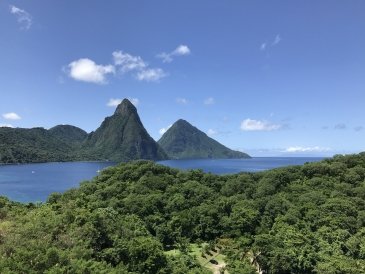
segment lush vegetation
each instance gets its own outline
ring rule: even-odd
[[[247,154],[237,151],[233,151],[214,140],[184,120],[178,120],[162,137],[157,144],[144,127],[133,104],[125,98],[118,107],[113,115],[105,119],[97,130],[88,134],[81,129],[68,125],[59,125],[47,130],[43,128],[35,128],[29,129],[0,127],[0,163],[27,163],[34,162],[96,160],[125,161],[141,159],[152,160],[163,160],[169,158],[177,159],[188,158],[250,158]]]
[[[140,159],[160,160],[167,159],[167,155],[155,141],[149,135],[141,122],[136,109],[134,105],[125,98],[117,108],[113,116],[106,118],[98,129],[90,134],[84,144],[83,149],[99,159],[108,159],[114,161],[122,161]]]
[[[208,136],[203,132],[184,120],[180,119],[171,126],[164,134],[158,142],[160,146],[164,149],[170,158],[175,159],[183,159],[206,158],[218,158],[222,159],[227,158],[250,158],[250,156],[245,153],[234,151],[224,146]]]
[[[140,121],[136,108],[126,99],[118,106],[113,116],[107,117],[101,125],[96,131],[89,134],[82,130],[76,127],[67,125],[60,125],[47,130],[43,128],[35,128],[29,129],[0,127],[0,163],[18,163],[41,162],[57,161],[100,160],[122,161],[140,159],[160,160],[168,158],[166,154],[152,138],[150,137]]]
[[[23,163],[36,162],[59,161],[65,161],[80,160],[84,158],[81,152],[80,154],[81,141],[78,137],[83,135],[83,130],[70,126],[58,126],[48,130],[41,128],[34,128],[30,129],[14,128],[0,127],[0,163]]]
[[[4,198],[0,198],[0,273],[210,273],[212,265],[206,265],[208,259],[212,264],[225,264],[225,273],[255,273],[259,269],[269,273],[365,273],[365,153],[349,156],[339,156],[320,162],[256,173],[245,173],[223,176],[208,174],[196,170],[185,172],[158,165],[148,161],[125,163],[105,170],[96,178],[62,194],[52,194],[44,205],[24,205],[12,202]]]

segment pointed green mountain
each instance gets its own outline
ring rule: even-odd
[[[150,137],[139,118],[136,108],[129,100],[124,99],[118,106],[113,115],[106,118],[98,129],[94,132],[90,133],[85,142],[83,147],[97,159],[107,159],[113,161],[124,161],[138,159],[143,159],[158,160],[167,159],[167,155],[155,141]]]
[[[222,159],[235,158],[251,158],[248,154],[242,152],[231,150],[208,136],[203,132],[184,120],[180,119],[171,126],[165,133],[158,142],[158,143],[166,152],[171,159],[183,159],[206,158],[218,158]]]

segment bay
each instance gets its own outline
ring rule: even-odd
[[[255,157],[248,159],[205,159],[183,160],[173,160],[159,161],[158,163],[171,167],[185,170],[194,169],[200,169],[206,172],[210,172],[216,174],[231,174],[241,172],[256,172],[263,171],[275,168],[293,165],[301,165],[307,162],[315,162],[325,159],[322,157]]]
[[[45,202],[50,193],[57,192],[63,192],[74,187],[78,187],[80,182],[91,179],[98,174],[99,171],[109,166],[116,165],[112,162],[64,162],[60,163],[45,163],[14,165],[4,165],[0,166],[0,196],[5,196],[12,200],[22,202]],[[322,160],[324,158],[302,157],[255,157],[251,159],[205,159],[183,160],[175,160],[159,161],[158,163],[167,166],[184,170],[193,169],[201,169],[206,172],[210,172],[216,174],[229,174],[241,172],[256,172],[291,165],[301,165],[307,162],[314,162]]]
[[[25,202],[45,202],[50,193],[57,192],[63,192],[71,188],[79,186],[80,182],[90,179],[97,175],[100,170],[107,167],[116,164],[112,162],[57,162],[55,163],[38,163],[34,164],[6,165],[0,166],[0,196],[5,196],[14,201]]]

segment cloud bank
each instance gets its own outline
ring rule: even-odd
[[[293,153],[304,152],[326,152],[331,151],[331,148],[325,147],[315,146],[311,147],[293,146],[291,147],[286,148],[283,152]]]
[[[276,124],[263,120],[256,120],[248,118],[248,119],[243,120],[240,127],[242,131],[272,131],[281,129],[283,126],[280,124]]]
[[[5,113],[2,115],[4,119],[9,120],[20,120],[21,118],[18,114],[14,112],[9,112],[11,113]]]

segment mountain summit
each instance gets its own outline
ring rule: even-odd
[[[113,115],[106,118],[98,129],[94,132],[90,133],[84,145],[84,147],[92,153],[97,158],[102,159],[106,159],[114,161],[122,161],[140,159],[160,160],[168,158],[166,154],[147,132],[142,123],[138,115],[137,110],[133,104],[128,99],[124,99],[117,107]]]
[[[206,158],[251,158],[248,154],[241,152],[231,150],[208,136],[206,134],[183,119],[179,119],[168,129],[158,142],[160,145],[172,159],[183,159]]]
[[[122,101],[117,107],[114,113],[114,115],[129,115],[131,113],[137,113],[137,110],[135,106],[127,99],[123,99]]]

